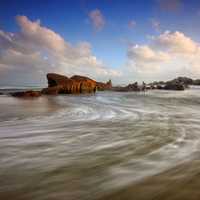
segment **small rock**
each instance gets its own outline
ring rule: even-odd
[[[33,91],[31,90],[30,91],[18,92],[12,93],[10,94],[14,97],[25,98],[33,98],[41,96],[41,92],[37,91]]]

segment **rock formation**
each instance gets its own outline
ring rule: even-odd
[[[150,83],[149,85],[152,87],[156,88],[156,89],[173,90],[183,90],[189,86],[189,85],[193,85],[194,81],[192,79],[185,77],[178,77],[176,78],[166,82],[161,81],[157,82]]]
[[[189,85],[200,85],[200,79],[198,79],[194,80],[186,77],[179,77],[170,81],[164,82],[162,81],[158,82],[154,82],[147,85],[143,82],[143,84],[139,86],[137,82],[136,82],[123,87],[123,86],[112,87],[112,83],[110,79],[107,83],[97,82],[96,81],[84,76],[75,75],[69,78],[65,76],[54,73],[48,73],[47,76],[48,83],[48,87],[43,89],[42,91],[35,91],[29,90],[31,91],[18,92],[10,93],[12,96],[17,97],[27,98],[28,97],[38,97],[42,95],[43,94],[55,95],[60,94],[72,94],[89,93],[96,92],[96,90],[107,90],[123,92],[140,91],[144,91],[150,89],[176,90],[184,90]],[[0,95],[2,95],[1,91]]]
[[[115,91],[123,92],[127,92],[136,91],[134,92],[139,91],[143,91],[144,90],[142,86],[141,88],[136,81],[135,83],[130,84],[126,86],[122,87],[118,86],[120,87],[113,87],[112,90]]]
[[[29,90],[31,91],[17,92],[12,93],[10,94],[14,97],[25,98],[32,98],[41,96],[41,92],[37,91],[35,91]]]
[[[105,83],[101,82],[97,82],[96,85],[97,83],[97,90],[101,91],[105,90],[109,90],[112,89],[112,83],[110,79],[109,81]]]
[[[49,74],[47,74],[48,84],[48,88],[43,89],[42,92],[44,94],[54,94],[52,95],[61,94],[68,94],[83,93],[87,93],[96,92],[96,81],[93,80],[87,77],[75,75],[70,78],[67,77],[62,75],[51,73]]]
[[[168,90],[184,90],[185,88],[184,84],[179,82],[172,81],[168,81],[170,82],[167,82],[163,89]]]

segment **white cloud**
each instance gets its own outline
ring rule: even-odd
[[[115,76],[119,76],[120,72],[108,68],[92,54],[91,45],[86,42],[81,42],[75,46],[73,46],[58,34],[48,28],[41,26],[40,21],[31,21],[25,16],[17,16],[17,21],[22,31],[14,33],[5,32],[0,29],[0,72],[1,70],[0,78],[1,82],[11,80],[9,81],[18,83],[18,76],[25,80],[25,76],[31,76],[33,80],[42,81],[46,82],[44,75],[49,72],[53,72],[62,73],[67,75],[78,74],[90,76],[94,78],[99,78],[100,74],[104,78],[109,78]]]
[[[192,38],[187,37],[182,33],[177,31],[173,33],[172,33],[168,31],[165,32],[159,36],[160,37],[155,38],[155,43],[159,45],[157,46],[161,46],[166,48],[173,53],[178,53],[183,54],[181,53],[189,54],[194,53],[198,50],[199,46],[199,44],[198,44],[191,39]]]
[[[127,64],[128,69],[133,72],[136,77],[141,78],[145,78],[151,80],[157,78],[162,79],[173,78],[176,76],[184,75],[188,76],[197,77],[200,75],[200,45],[196,42],[182,33],[177,31],[173,32],[166,31],[158,36],[157,37],[153,37],[148,45],[133,45],[128,48],[127,55],[128,59]]]
[[[99,9],[94,9],[96,10],[92,10],[89,14],[89,17],[92,23],[94,28],[96,29],[94,30],[100,31],[105,25],[105,19],[103,15]]]
[[[168,54],[161,51],[156,51],[152,49],[148,46],[142,46],[137,45],[130,47],[128,51],[128,54],[131,59],[131,57],[137,59],[137,60],[141,60],[149,62],[156,62],[165,61],[169,60],[169,56]]]
[[[30,21],[26,16],[17,16],[16,19],[21,28],[21,34],[25,40],[35,46],[39,46],[45,48],[43,49],[52,50],[56,52],[63,53],[67,47],[68,45],[60,35],[49,29],[40,25],[40,21],[38,20],[34,22]]]

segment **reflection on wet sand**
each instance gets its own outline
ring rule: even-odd
[[[198,88],[179,92],[171,91],[151,91],[143,93],[100,92],[94,95],[75,95],[43,96],[33,100],[23,100],[4,95],[0,96],[0,199],[30,200],[54,200],[66,200],[125,199],[131,200],[144,199],[198,199],[199,195],[198,185],[199,159],[198,155],[200,144],[200,114],[199,110],[200,100],[200,93]]]
[[[200,168],[199,170],[200,162],[200,156],[191,161],[186,163],[182,163],[182,164],[164,172],[150,177],[145,178],[139,181],[121,189],[118,191],[113,191],[98,200],[133,200],[131,199],[138,200],[177,200],[199,200],[200,196],[200,192],[199,188],[200,184]]]

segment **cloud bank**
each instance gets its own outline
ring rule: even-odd
[[[165,32],[155,37],[152,37],[148,45],[132,45],[128,48],[127,55],[127,69],[133,72],[136,76],[142,78],[152,80],[156,78],[159,79],[165,79],[172,78],[176,76],[184,75],[192,77],[196,77],[200,76],[200,65],[199,67],[200,59],[200,45],[196,42],[182,33],[177,31],[175,32],[165,31]]]
[[[81,42],[76,45],[72,45],[57,33],[48,28],[42,26],[39,20],[35,21],[31,21],[25,16],[17,16],[16,19],[20,28],[20,32],[11,33],[0,30],[0,84],[8,84],[11,82],[14,84],[23,84],[27,82],[31,84],[40,83],[46,81],[44,77],[46,73],[53,72],[62,73],[68,75],[77,74],[86,75],[95,78],[110,78],[114,76],[119,76],[120,72],[107,68],[102,61],[97,59],[92,53],[91,46],[88,42]]]
[[[46,84],[45,74],[49,72],[54,72],[64,74],[68,76],[75,74],[85,75],[100,81],[104,81],[110,78],[114,79],[115,83],[124,83],[136,81],[142,81],[165,80],[173,78],[177,76],[187,76],[195,78],[200,78],[200,44],[196,42],[182,32],[176,31],[174,32],[166,31],[156,36],[151,36],[147,42],[143,44],[130,44],[127,49],[127,54],[126,63],[117,70],[105,66],[103,62],[95,57],[92,52],[91,45],[87,42],[81,42],[75,45],[72,45],[57,33],[50,29],[41,25],[40,21],[31,21],[25,16],[17,16],[16,19],[21,31],[13,33],[0,30],[0,85]]]

